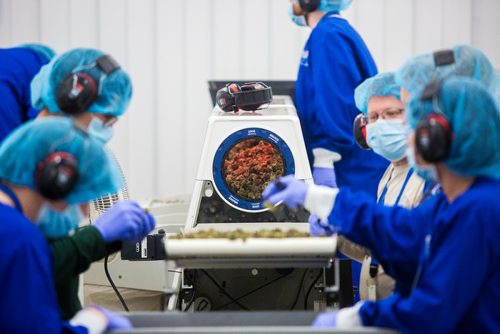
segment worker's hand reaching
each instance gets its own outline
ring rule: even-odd
[[[336,327],[337,319],[337,312],[323,312],[325,313],[320,313],[314,320],[312,324],[312,327],[317,328],[331,328]]]
[[[326,223],[321,221],[315,214],[311,214],[309,218],[309,227],[310,235],[313,236],[319,236],[323,235],[330,236],[334,234],[335,234],[335,230],[333,226],[329,225],[326,221]]]
[[[123,316],[117,314],[109,310],[99,306],[94,305],[93,307],[97,308],[100,312],[102,312],[107,319],[108,321],[107,330],[120,329],[131,329],[132,325],[129,319]]]
[[[133,327],[129,319],[97,305],[94,305],[85,307],[81,310],[69,321],[72,326],[80,326],[86,328],[89,333],[101,333],[116,329],[122,329],[127,330]]]
[[[155,226],[155,221],[152,215],[139,206],[139,204],[133,201],[120,201],[114,205],[98,218],[94,225],[94,227],[98,229],[106,242],[120,241],[138,241],[145,237]]]
[[[336,177],[334,168],[330,168],[314,167],[313,170],[313,179],[315,184],[320,185],[326,186],[332,188],[337,188]]]
[[[280,202],[282,202],[291,208],[295,208],[300,205],[300,206],[304,206],[306,195],[309,187],[306,183],[300,180],[295,179],[293,175],[287,175],[276,180],[269,184],[263,192],[262,196],[265,201],[269,201],[271,204],[276,205]]]

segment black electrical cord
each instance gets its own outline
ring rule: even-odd
[[[104,263],[104,268],[106,276],[113,289],[120,301],[122,305],[126,312],[129,312],[129,309],[123,298],[115,285],[109,273],[108,268],[108,259],[109,255],[110,254],[106,255]]]
[[[304,301],[304,310],[307,310],[307,302],[310,294],[313,288],[316,284],[317,281],[319,280],[323,273],[323,269],[320,269],[319,272],[318,276],[313,280],[307,291]]]
[[[300,282],[298,288],[296,296],[294,301],[292,305],[289,309],[289,310],[293,310],[297,304],[298,301],[300,296],[300,292],[302,291],[302,286],[305,279],[305,277],[307,273],[308,269],[304,269],[304,271]]]
[[[249,309],[245,306],[239,302],[232,296],[221,286],[217,283],[217,282],[206,270],[202,269],[199,270],[204,273],[212,282],[214,285],[218,287],[221,292],[233,302],[235,303],[241,308],[247,311],[249,311]]]
[[[238,301],[243,298],[247,297],[249,295],[253,294],[253,293],[266,287],[269,285],[273,284],[274,282],[278,281],[287,276],[290,275],[290,271],[289,273],[284,274],[254,289],[236,298],[235,300]],[[225,304],[224,304],[216,309],[214,310],[220,310],[229,305],[233,304],[235,302],[231,301]]]

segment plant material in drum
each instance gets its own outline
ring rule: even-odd
[[[259,201],[263,191],[268,184],[275,179],[284,175],[285,171],[284,162],[280,152],[273,144],[261,138],[251,138],[239,142],[232,147],[226,154],[223,164],[223,176],[226,183],[232,193],[242,198],[252,201]]]

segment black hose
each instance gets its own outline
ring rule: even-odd
[[[120,301],[122,305],[126,312],[129,312],[129,309],[123,298],[115,285],[110,275],[108,268],[108,259],[109,255],[110,254],[106,255],[104,263],[104,268],[106,276],[113,289]]]

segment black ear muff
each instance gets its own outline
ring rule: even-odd
[[[95,100],[97,97],[97,83],[90,75],[83,73],[72,73],[62,80],[57,89],[56,94],[56,101],[61,111],[72,116],[80,114],[86,111]]]
[[[432,101],[434,110],[418,123],[415,132],[415,139],[416,151],[426,162],[433,163],[444,161],[449,154],[451,146],[453,135],[451,126],[443,113],[439,110],[439,94],[442,83],[441,81],[432,81],[424,89],[420,98],[422,102],[428,101]]]
[[[217,104],[224,112],[238,111],[234,109],[235,107],[235,101],[234,94],[241,91],[239,85],[235,84],[227,84],[226,86],[219,90],[216,94],[216,100]]]
[[[449,123],[442,115],[435,113],[431,113],[418,123],[415,132],[416,150],[424,160],[430,163],[436,163],[445,160],[449,154],[452,139],[451,130]]]
[[[42,161],[38,165],[35,174],[35,183],[37,191],[44,197],[53,200],[57,200],[65,198],[73,189],[78,179],[79,174],[78,173],[77,161],[72,155],[66,152],[55,152],[50,154]]]
[[[353,123],[353,131],[356,144],[360,147],[367,150],[369,150],[372,148],[367,144],[366,134],[367,116],[363,114],[359,114],[355,119]]]
[[[99,91],[99,82],[103,77],[109,75],[121,67],[110,55],[104,55],[96,59],[95,63],[85,66],[81,66],[75,69],[66,77],[60,82],[56,91],[56,101],[61,111],[69,115],[74,116],[84,112],[96,101]],[[87,73],[81,72],[83,70],[88,70],[97,67],[104,75],[96,79]]]
[[[240,87],[238,84],[228,84],[217,92],[216,99],[217,104],[222,110],[227,112],[240,110],[253,111],[257,110],[263,106],[271,103],[273,98],[272,93],[272,88],[261,82],[252,82],[250,83],[246,83]]]
[[[316,11],[319,7],[320,3],[320,0],[299,0],[299,4],[304,14]]]

